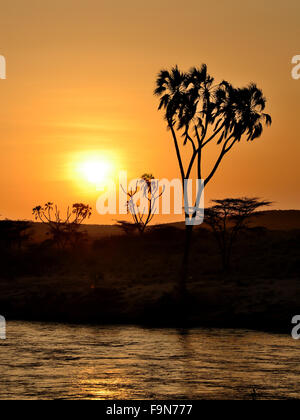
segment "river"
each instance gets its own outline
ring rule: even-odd
[[[300,341],[294,340],[289,336],[242,330],[206,329],[150,329],[133,326],[89,326],[31,322],[7,321],[7,340],[0,340],[0,399],[7,399],[229,399],[251,399],[254,386],[257,398],[300,398]]]

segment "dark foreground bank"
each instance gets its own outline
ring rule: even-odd
[[[14,282],[14,287],[2,281],[0,302],[1,312],[7,319],[14,319],[79,323],[113,324],[136,324],[152,326],[173,326],[177,327],[186,326],[244,328],[287,333],[291,332],[291,320],[293,316],[299,313],[299,279],[257,279],[254,285],[251,278],[237,279],[207,278],[191,284],[187,296],[183,299],[177,296],[172,290],[172,285],[157,286],[132,286],[125,289],[100,287],[92,288],[80,288],[77,282],[69,278],[46,278],[36,279],[24,278]],[[43,292],[40,291],[41,283],[44,283]]]
[[[291,334],[291,318],[300,313],[300,269],[299,265],[300,237],[299,230],[283,231],[272,231],[265,229],[250,229],[241,236],[233,251],[232,265],[230,273],[222,272],[221,259],[212,233],[202,228],[195,231],[191,259],[191,268],[187,286],[188,292],[185,298],[176,294],[183,248],[184,232],[173,227],[165,227],[142,236],[113,236],[85,242],[71,250],[57,250],[49,241],[32,244],[23,249],[3,249],[1,253],[0,290],[0,314],[10,319],[108,324],[140,324],[152,326],[181,326],[246,328]]]

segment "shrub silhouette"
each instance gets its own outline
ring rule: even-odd
[[[63,249],[70,245],[75,246],[84,236],[84,232],[80,232],[79,228],[83,221],[91,216],[91,206],[81,203],[76,203],[72,205],[72,210],[68,207],[65,218],[61,218],[61,213],[57,206],[50,202],[48,202],[43,206],[39,205],[32,209],[36,220],[40,220],[44,224],[48,225],[49,232],[54,242],[59,248]]]
[[[6,219],[0,221],[0,243],[2,248],[11,249],[18,248],[16,249],[21,249],[24,243],[26,243],[30,238],[30,233],[29,229],[31,228],[31,223],[27,221],[21,221],[19,220],[15,221]]]

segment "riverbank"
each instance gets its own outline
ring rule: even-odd
[[[209,277],[195,282],[191,282],[185,300],[178,299],[174,293],[172,283],[141,285],[132,285],[122,289],[121,284],[108,285],[92,288],[85,279],[77,279],[65,277],[55,278],[23,278],[15,281],[13,286],[10,282],[1,281],[0,292],[0,303],[1,313],[8,319],[64,322],[71,323],[119,324],[135,324],[159,327],[165,326],[182,327],[198,327],[243,328],[290,334],[292,317],[299,312],[299,279],[260,279],[227,277],[226,279]]]
[[[290,334],[292,317],[300,312],[300,268],[299,264],[300,244],[300,230],[276,231],[255,227],[242,233],[234,248],[230,274],[222,272],[221,258],[212,233],[203,227],[196,229],[193,236],[193,245],[191,253],[190,274],[187,284],[188,293],[184,299],[176,294],[184,243],[184,231],[173,226],[164,226],[148,232],[143,236],[111,236],[88,241],[71,250],[58,250],[46,241],[18,250],[2,251],[1,256],[0,287],[0,314],[9,319],[101,324],[134,324],[152,326],[182,326],[243,328]]]

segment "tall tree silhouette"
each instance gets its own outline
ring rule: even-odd
[[[184,180],[191,178],[193,168],[196,167],[197,179],[204,179],[204,187],[210,182],[224,157],[233,147],[244,138],[249,142],[261,136],[264,124],[270,125],[272,121],[270,115],[263,112],[265,108],[266,101],[261,90],[253,83],[241,88],[234,88],[227,80],[215,85],[214,80],[208,73],[207,67],[204,63],[200,68],[193,67],[187,72],[181,72],[177,66],[170,70],[163,70],[157,75],[155,94],[160,100],[158,109],[164,111],[164,116],[168,128],[171,132],[174,144],[183,186],[185,185]],[[185,213],[186,221],[186,235],[182,268],[180,279],[180,292],[185,292],[188,273],[190,251],[193,226],[192,222],[199,210],[195,204],[193,214]],[[204,175],[202,171],[204,152],[207,147],[214,144],[218,147],[218,153],[215,161],[208,173]],[[187,167],[184,169],[182,150],[179,138],[183,139],[182,146],[191,146]]]

